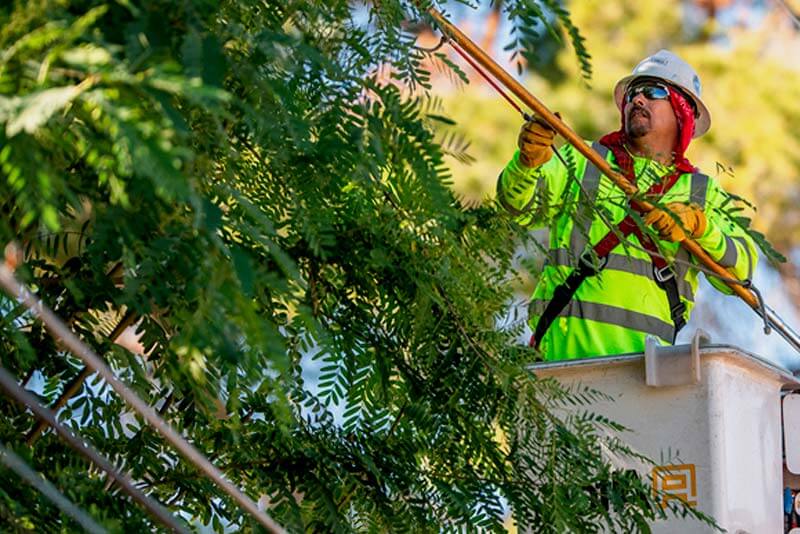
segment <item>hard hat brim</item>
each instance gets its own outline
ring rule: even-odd
[[[664,81],[668,85],[675,86],[675,81],[655,75],[641,73],[643,74],[633,74],[621,79],[616,85],[614,91],[614,96],[617,107],[622,111],[624,104],[624,97],[628,87],[634,81],[641,78],[651,78]],[[698,116],[696,120],[693,138],[698,138],[707,132],[710,127],[711,121],[710,113],[705,105],[702,101],[689,91],[684,90],[683,94],[691,98],[698,110]]]

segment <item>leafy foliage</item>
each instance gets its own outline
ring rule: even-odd
[[[519,75],[523,70],[523,56],[528,63],[536,66],[541,65],[540,48],[548,51],[553,48],[551,43],[555,42],[563,46],[562,35],[562,28],[566,33],[578,59],[581,73],[585,80],[589,81],[592,71],[589,52],[585,46],[585,41],[578,28],[573,24],[571,16],[560,0],[512,0],[505,3],[503,8],[512,24],[511,34],[513,39],[504,49],[512,51],[511,60],[516,62]],[[551,39],[543,38],[544,31]]]
[[[269,513],[290,531],[437,531],[458,529],[502,531],[506,505],[517,520],[540,531],[631,530],[662,514],[645,481],[612,468],[598,447],[624,452],[624,445],[597,430],[614,424],[585,415],[558,415],[563,402],[587,404],[592,395],[565,393],[525,369],[534,354],[514,343],[519,328],[499,329],[512,295],[512,252],[521,233],[490,207],[463,208],[453,193],[445,153],[463,154],[463,142],[433,130],[441,112],[409,87],[425,91],[429,77],[403,21],[422,17],[413,5],[395,0],[354,7],[348,2],[297,0],[278,2],[120,2],[33,0],[0,7],[0,238],[21,243],[27,260],[18,274],[143,397],[219,466],[230,480],[267,505]],[[215,528],[255,529],[248,519],[170,449],[95,378],[89,377],[59,415],[172,511]],[[29,447],[20,440],[35,424],[24,410],[3,398],[0,435],[70,498],[113,529],[150,530],[151,520],[49,432]],[[51,405],[83,371],[16,302],[0,298],[0,353],[4,365]],[[40,496],[0,470],[0,517],[10,530],[67,530],[74,527]],[[142,348],[132,353],[107,337],[121,322],[135,320]],[[528,22],[543,16],[535,3],[516,3],[515,14]],[[316,361],[319,376],[308,377]]]

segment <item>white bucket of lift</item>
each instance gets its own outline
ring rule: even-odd
[[[648,343],[647,353],[535,364],[531,368],[540,376],[551,376],[565,384],[579,383],[609,395],[615,401],[597,403],[587,408],[632,429],[621,436],[631,447],[655,461],[657,465],[644,467],[647,476],[653,485],[716,519],[730,533],[783,533],[783,470],[781,416],[781,391],[800,389],[800,382],[788,372],[766,361],[730,346],[698,347],[703,336],[699,331],[692,345],[664,347]],[[651,525],[656,533],[708,532],[710,528],[692,519],[671,518]]]

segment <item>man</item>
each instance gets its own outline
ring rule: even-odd
[[[698,269],[679,243],[690,236],[736,279],[750,279],[757,257],[752,239],[722,211],[731,201],[715,180],[697,171],[683,155],[692,138],[701,136],[710,128],[710,115],[702,100],[700,79],[689,65],[669,51],[662,50],[642,62],[615,86],[614,97],[622,118],[622,128],[601,138],[592,147],[642,192],[658,208],[642,217],[629,215],[631,206],[624,193],[571,146],[566,144],[554,159],[552,147],[555,132],[535,118],[522,126],[517,151],[498,180],[498,201],[521,223],[532,228],[551,222],[548,258],[530,303],[529,322],[535,333],[531,340],[547,360],[566,359],[644,351],[645,337],[652,334],[663,343],[673,343],[678,331],[687,321],[698,282]],[[710,282],[724,292],[731,292],[720,280],[709,276]],[[590,205],[591,211],[576,207]]]

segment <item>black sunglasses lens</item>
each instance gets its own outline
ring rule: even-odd
[[[669,91],[666,87],[658,85],[640,85],[629,90],[626,98],[627,102],[631,102],[636,95],[640,93],[644,95],[647,99],[652,100],[667,99],[669,95]]]

